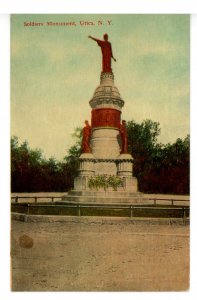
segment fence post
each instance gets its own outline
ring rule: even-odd
[[[54,197],[52,197],[52,202],[54,202]]]
[[[80,205],[78,205],[78,216],[81,216]]]
[[[130,206],[130,218],[134,217],[133,216],[133,208],[134,207]]]
[[[37,203],[37,197],[35,197],[35,203]]]
[[[15,203],[18,203],[18,196],[16,196],[15,199]]]
[[[183,209],[183,224],[186,225],[186,211],[184,206]]]

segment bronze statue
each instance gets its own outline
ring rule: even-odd
[[[123,120],[121,125],[120,123],[120,131],[122,144],[121,153],[128,153],[128,143],[127,136],[126,121],[124,120]]]
[[[88,37],[97,42],[98,46],[102,47],[101,48],[102,54],[102,72],[112,72],[111,63],[111,57],[115,62],[116,60],[113,56],[111,44],[108,40],[108,35],[106,34],[104,34],[103,39],[104,37],[104,41],[98,39],[91,36],[88,36]]]
[[[85,153],[91,153],[90,144],[91,130],[91,126],[90,126],[88,121],[86,119],[85,121],[85,125],[83,129],[82,145],[82,152]]]

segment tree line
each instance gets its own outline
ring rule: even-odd
[[[138,180],[139,191],[147,193],[189,194],[189,180],[190,146],[189,134],[185,139],[178,138],[174,144],[166,144],[158,143],[158,139],[160,132],[159,123],[150,120],[146,120],[141,123],[133,121],[127,122],[128,145],[128,149],[134,159],[133,170],[133,174]],[[66,191],[73,188],[74,180],[78,173],[79,161],[79,157],[81,153],[81,128],[76,128],[74,135],[75,143],[69,150],[67,156],[61,161],[54,158],[46,159],[40,149],[31,149],[26,141],[19,143],[19,139],[14,136],[11,139],[11,192],[36,192]]]

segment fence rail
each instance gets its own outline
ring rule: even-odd
[[[158,202],[164,201],[163,202],[171,204],[173,207],[176,203],[181,202],[187,203],[188,207],[189,206],[190,200],[186,199],[170,198],[156,198],[154,197],[146,198],[147,197],[141,199],[148,202],[150,202],[152,201],[154,205],[160,204],[162,204]],[[61,200],[63,198],[60,196],[12,196],[11,199],[12,201],[13,199],[15,203],[19,203],[19,200],[22,199],[33,199],[34,201],[34,203],[39,203],[39,199],[50,199],[49,203],[50,202],[55,202],[55,199]]]
[[[85,203],[67,203],[63,204],[59,203],[57,204],[53,203],[49,204],[33,203],[12,203],[12,212],[16,212],[21,213],[27,215],[62,215],[69,216],[67,215],[80,216],[108,216],[129,217],[132,219],[136,218],[139,219],[147,218],[147,217],[152,219],[156,218],[169,219],[182,219],[184,225],[186,225],[189,218],[189,206],[162,206],[125,204],[124,205],[118,204],[97,204],[93,203],[89,204]]]
[[[151,198],[144,198],[148,201],[154,201],[154,205],[158,204],[159,200],[160,201],[170,202],[172,206],[177,202],[186,202],[189,206],[190,200],[186,199],[178,199],[174,198],[176,199],[171,198],[167,199],[168,198],[155,198],[149,197]]]
[[[34,203],[38,203],[38,199],[51,199],[50,203],[51,202],[54,202],[55,199],[62,199],[62,197],[60,196],[13,196],[12,195],[11,200],[14,200],[15,203],[19,203],[19,199],[34,199]]]

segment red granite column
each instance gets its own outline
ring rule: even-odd
[[[98,109],[93,109],[92,112],[92,118],[91,122],[92,128],[103,127],[110,127],[119,129],[120,127],[120,118],[121,112],[118,110],[110,108],[102,108]]]

